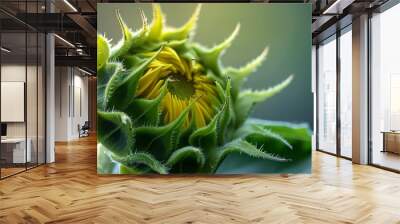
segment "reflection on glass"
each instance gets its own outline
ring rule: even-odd
[[[38,92],[37,83],[38,70],[37,65],[38,61],[37,50],[37,45],[38,37],[36,32],[28,32],[27,35],[27,51],[28,55],[27,68],[27,83],[26,81],[27,89],[27,97],[26,101],[27,105],[26,109],[27,111],[27,134],[28,150],[30,147],[30,160],[27,164],[28,168],[33,167],[37,165],[37,152],[38,148],[37,139],[37,103],[37,90]]]
[[[0,177],[2,178],[36,166],[45,162],[45,61],[45,35],[37,30],[0,12],[0,17],[9,22],[0,24],[0,32],[1,58],[0,62],[1,70],[1,114],[2,140],[0,146]],[[36,0],[34,1],[0,1],[0,7],[4,7],[21,16],[25,13],[45,13],[45,0]],[[38,19],[39,17],[33,15],[32,19]]]
[[[349,30],[345,30],[343,34],[340,37],[340,112],[341,130],[340,134],[341,144],[340,151],[341,149],[341,155],[350,158],[352,157],[352,39],[351,26]]]
[[[26,163],[31,161],[31,150],[29,143],[27,145],[26,136],[25,101],[26,81],[26,35],[24,31],[20,33],[2,33],[1,38],[1,44],[3,48],[9,49],[9,51],[2,51],[1,72],[1,121],[3,128],[1,143],[1,155],[2,177],[8,176],[22,171],[26,169]]]
[[[38,157],[37,155],[38,164],[42,164],[45,163],[45,106],[45,69],[44,71],[45,63],[45,56],[46,58],[45,49],[45,35],[39,32],[38,36],[39,40],[38,41],[38,73],[37,80],[38,84],[37,88],[38,92],[38,99],[37,97],[38,103],[37,107],[38,109],[37,113],[38,115],[38,121],[37,125],[38,133],[37,137]]]
[[[318,51],[318,101],[319,109],[318,113],[319,117],[318,126],[318,146],[320,150],[326,151],[332,153],[336,153],[336,42],[335,37],[333,37],[325,43],[319,46]]]
[[[400,18],[400,5],[397,5],[380,14],[376,14],[372,19],[372,53],[371,108],[371,119],[372,123],[371,127],[372,139],[372,163],[400,171],[400,107],[399,103],[400,95],[400,66],[398,52],[400,52],[400,34],[397,29]]]

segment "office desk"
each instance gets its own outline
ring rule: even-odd
[[[2,159],[6,161],[6,163],[11,163],[18,164],[27,162],[31,162],[31,147],[32,143],[30,138],[27,138],[27,142],[26,153],[25,150],[25,138],[6,138],[1,140]],[[5,154],[4,156],[2,155]]]
[[[383,134],[383,151],[381,152],[390,152],[398,154],[400,154],[400,132],[398,131],[395,132],[391,131],[384,131]]]

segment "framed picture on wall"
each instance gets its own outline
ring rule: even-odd
[[[313,104],[311,89],[311,4],[243,4],[221,3],[217,4],[171,3],[166,4],[134,3],[126,4],[98,4],[98,58],[97,63],[98,85],[97,107],[98,123],[97,129],[98,141],[98,174],[226,174],[249,173],[309,173],[311,168],[311,135]]]

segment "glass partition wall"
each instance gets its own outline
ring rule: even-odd
[[[0,103],[1,138],[0,151],[0,178],[2,179],[15,174],[45,163],[45,70],[45,35],[7,13],[0,11],[0,45],[1,49],[0,64],[0,88],[1,92]],[[36,13],[39,8],[39,1],[32,2],[22,1],[18,1],[18,8],[25,12]],[[16,17],[22,15],[17,13]]]
[[[340,40],[339,58],[340,78],[340,85],[339,89],[340,99],[340,105],[339,109],[340,113],[339,117],[340,123],[340,156],[348,158],[352,158],[352,38],[351,25],[341,31]]]
[[[318,47],[317,51],[318,57],[317,61],[318,65],[318,114],[318,149],[329,153],[336,154],[336,131],[337,133],[336,124],[336,83],[337,79],[336,64],[336,36],[334,35],[321,43]]]
[[[370,147],[370,162],[374,165],[393,170],[400,171],[400,59],[399,55],[400,49],[400,33],[398,27],[400,20],[400,3],[385,11],[373,15],[371,19],[371,61],[370,94],[370,138],[371,142]]]
[[[317,150],[346,158],[351,160],[352,154],[351,138],[352,132],[352,43],[351,24],[335,34],[318,44],[317,51],[317,86],[318,90],[317,99],[317,110],[316,114],[317,118]]]

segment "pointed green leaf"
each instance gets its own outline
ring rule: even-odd
[[[256,144],[261,144],[268,145],[268,151],[274,150],[274,154],[276,154],[286,158],[290,158],[293,160],[297,160],[305,158],[309,158],[311,155],[311,133],[308,125],[304,124],[295,124],[284,122],[269,121],[257,119],[248,119],[242,127],[251,126],[256,126],[259,128],[265,129],[277,134],[287,141],[292,147],[292,150],[287,150],[286,146],[282,144],[276,144],[279,142],[263,138],[255,138],[258,136],[253,136],[253,139],[248,140]]]
[[[189,123],[188,127],[185,128],[182,132],[180,140],[178,144],[178,148],[187,146],[188,144],[189,146],[189,138],[192,133],[196,130],[197,130],[195,119],[191,119],[190,123]]]
[[[262,145],[266,142],[277,141],[278,144],[282,144],[282,146],[286,148],[291,150],[293,148],[288,141],[278,134],[273,132],[270,130],[259,125],[255,123],[251,124],[250,123],[246,123],[236,131],[234,135],[234,138],[240,138],[248,140],[250,139],[252,140],[261,138],[264,142],[260,143],[259,143],[252,141],[251,142],[258,145]],[[270,146],[270,144],[267,145]]]
[[[125,22],[123,20],[119,12],[117,10],[116,14],[123,36],[123,38],[111,49],[110,58],[114,59],[118,59],[123,56],[127,54],[132,48],[139,47],[147,40],[147,32],[148,34],[147,22],[146,17],[145,17],[143,12],[141,11],[143,26],[137,33],[133,33],[127,26]]]
[[[131,170],[138,170],[137,165],[144,165],[148,167],[152,170],[160,174],[166,174],[168,173],[168,169],[159,161],[150,154],[148,153],[140,152],[136,152],[138,153],[131,154],[127,156],[123,157],[118,157],[114,158],[115,160],[119,162],[123,165],[127,167]]]
[[[234,68],[230,67],[226,69],[228,74],[235,80],[236,78],[241,79],[243,79],[247,77],[251,74],[256,71],[259,66],[264,62],[268,54],[269,47],[266,47],[259,56],[258,56],[250,62],[245,65],[245,66],[238,68]]]
[[[213,164],[214,171],[216,170],[221,163],[226,157],[228,155],[232,153],[243,153],[247,155],[252,157],[266,159],[274,161],[285,162],[289,161],[290,160],[271,154],[266,152],[262,150],[262,146],[259,148],[242,139],[236,139],[222,147],[218,153],[218,157],[216,157],[216,159]]]
[[[172,150],[176,149],[179,142],[180,137],[182,133],[182,127],[188,114],[192,107],[194,101],[192,101],[188,107],[173,121],[163,126],[148,126],[140,127],[136,128],[136,142],[137,146],[141,149],[145,151],[151,151],[158,155],[157,159],[158,158],[163,158],[168,155]]]
[[[201,4],[198,4],[198,5],[195,10],[191,17],[182,27],[178,28],[173,28],[169,30],[167,30],[162,34],[163,36],[163,40],[167,41],[180,40],[188,38],[192,31],[195,29],[196,25],[200,12],[201,8]]]
[[[221,146],[225,141],[225,137],[227,134],[227,130],[230,123],[233,118],[234,112],[230,109],[232,108],[231,101],[231,81],[229,77],[226,87],[225,94],[224,98],[225,98],[221,113],[221,116],[219,117],[218,124],[218,142]]]
[[[98,35],[97,38],[97,71],[99,71],[106,63],[108,59],[110,51],[109,46],[107,41],[102,35]]]
[[[160,5],[158,4],[152,4],[153,6],[153,18],[152,23],[150,26],[148,37],[148,40],[153,41],[157,41],[161,39],[161,34],[163,30],[164,20]]]
[[[225,70],[227,75],[231,77],[233,81],[232,82],[232,95],[235,100],[240,90],[240,89],[248,76],[256,71],[259,66],[261,66],[261,65],[266,58],[268,53],[268,48],[265,48],[263,52],[256,58],[244,66],[239,68],[234,68],[230,67]]]
[[[157,126],[160,122],[161,108],[161,104],[162,100],[166,94],[167,90],[168,80],[167,81],[162,88],[160,94],[154,99],[150,99],[140,98],[134,99],[130,105],[126,109],[127,114],[131,117],[136,125],[140,125]]]
[[[186,51],[186,46],[188,39],[185,39],[181,40],[173,40],[165,43],[165,46],[168,47],[172,48],[178,53],[188,53],[190,52]],[[193,57],[189,59],[191,60]],[[181,57],[183,56],[182,54]]]
[[[104,97],[106,87],[109,80],[113,75],[121,71],[123,66],[119,63],[112,62],[114,63],[106,63],[97,73],[97,106],[98,110],[104,110],[105,106],[105,95]]]
[[[127,41],[128,40],[132,39],[133,36],[131,31],[123,20],[120,14],[120,12],[118,9],[116,12],[118,21],[122,31],[123,37],[123,39]]]
[[[204,165],[205,161],[205,159],[204,155],[200,149],[195,147],[190,146],[186,146],[186,147],[181,148],[173,152],[171,156],[168,159],[166,163],[166,164],[168,167],[172,167],[176,164],[186,159],[187,158],[191,158],[195,159],[197,163],[199,168],[200,168]]]
[[[163,48],[161,47],[152,57],[146,60],[139,66],[136,69],[119,72],[113,75],[107,85],[105,91],[105,100],[107,108],[122,110],[126,108],[133,100],[135,96],[137,87],[139,80],[145,72],[149,64],[156,58]]]
[[[238,33],[240,28],[240,24],[238,24],[235,28],[235,29],[230,36],[221,43],[217,45],[210,49],[208,49],[199,45],[195,45],[193,46],[201,61],[205,66],[206,67],[212,70],[215,75],[220,77],[224,75],[226,75],[221,72],[220,56],[223,54],[224,50],[231,46],[232,43]]]
[[[290,84],[293,78],[292,74],[285,80],[279,84],[275,86],[265,90],[260,90],[256,91],[248,90],[240,92],[235,107],[235,111],[237,116],[236,125],[238,127],[246,120],[253,107],[256,103],[262,102],[281,91]]]
[[[99,142],[106,147],[108,151],[117,156],[125,156],[130,154],[133,148],[134,142],[134,133],[132,128],[132,124],[130,118],[125,114],[121,112],[105,112],[97,111],[98,122],[98,126],[97,137]]]
[[[203,148],[206,149],[212,149],[216,147],[217,145],[217,123],[221,114],[220,112],[213,117],[213,119],[205,126],[197,129],[190,135],[189,140],[189,144],[194,146],[198,146]]]

